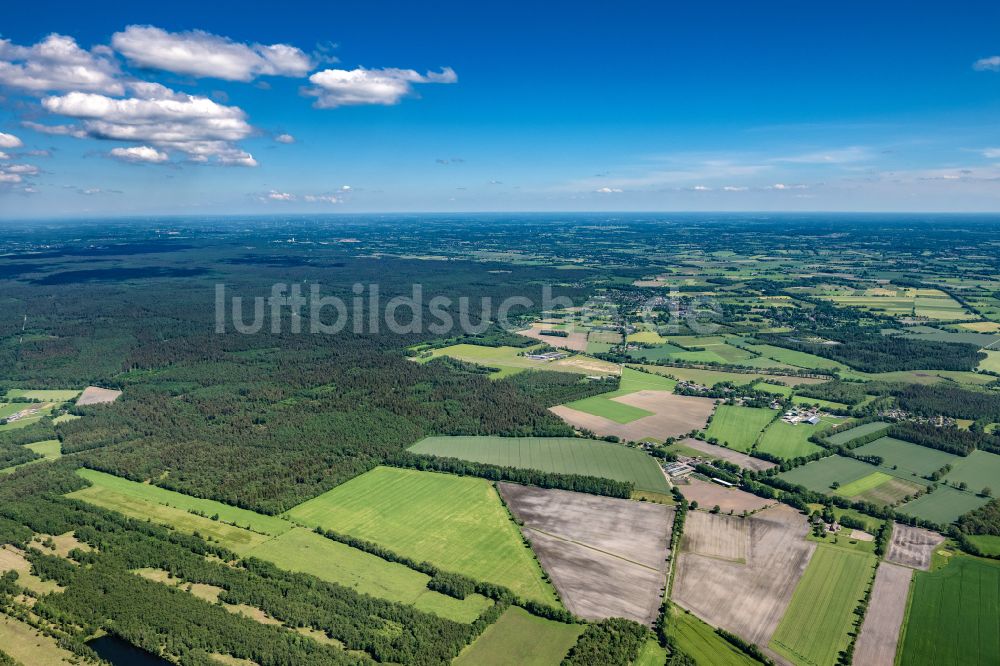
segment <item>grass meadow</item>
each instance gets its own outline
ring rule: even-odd
[[[912,501],[898,507],[899,511],[905,514],[928,520],[941,525],[946,525],[954,521],[962,515],[987,503],[990,499],[977,496],[974,492],[962,491],[949,486],[941,485],[933,492],[923,495]]]
[[[716,410],[711,422],[705,432],[708,438],[715,438],[721,443],[725,443],[730,448],[744,452],[749,451],[760,434],[769,423],[774,419],[776,412],[769,409],[756,408],[728,405],[720,405]]]
[[[814,425],[803,423],[793,425],[781,420],[772,422],[764,432],[757,445],[758,450],[787,459],[803,456],[822,450],[820,446],[808,441],[811,436],[828,428],[833,424],[822,422],[818,425]]]
[[[759,666],[759,662],[746,655],[719,636],[712,627],[694,615],[672,604],[668,626],[668,632],[683,652],[694,658],[697,664],[710,664],[714,666]]]
[[[452,662],[453,666],[505,666],[511,664],[530,666],[558,666],[584,630],[584,626],[565,624],[533,616],[517,606],[512,606],[476,640],[469,646]]]
[[[845,444],[864,436],[889,428],[890,424],[884,422],[876,421],[840,431],[826,438],[830,443],[837,446]]]

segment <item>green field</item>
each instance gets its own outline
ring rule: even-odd
[[[826,437],[827,441],[836,446],[846,444],[854,440],[888,428],[890,424],[884,422],[877,421],[868,423],[845,430],[841,430],[836,433]]]
[[[415,453],[449,457],[502,466],[539,470],[549,472],[595,476],[634,483],[636,489],[669,493],[669,487],[656,460],[641,450],[598,440],[560,437],[540,438],[529,437],[517,438],[482,436],[444,436],[425,438],[408,449]]]
[[[672,376],[678,379],[697,383],[707,386],[713,386],[722,382],[732,382],[736,385],[743,385],[758,381],[766,378],[780,381],[793,386],[800,383],[818,383],[819,380],[782,375],[772,375],[757,373],[741,373],[691,368],[656,366],[643,366],[651,372]]]
[[[60,647],[56,639],[43,634],[28,624],[0,612],[0,650],[21,664],[28,666],[55,666],[78,663],[80,659],[72,653]]]
[[[25,445],[26,448],[38,454],[42,457],[22,464],[0,469],[0,475],[9,474],[24,466],[33,464],[49,460],[54,460],[62,457],[61,444],[58,440],[46,440]]]
[[[542,577],[541,569],[491,484],[483,479],[384,467],[378,467],[292,509],[285,514],[294,521],[310,527],[321,527],[378,543],[402,555],[434,564],[445,570],[508,587],[521,596],[549,604],[557,603],[553,589]]]
[[[638,371],[630,368],[623,368],[618,390],[578,400],[564,405],[573,409],[609,419],[619,423],[628,423],[643,417],[652,415],[652,412],[619,402],[611,399],[643,390],[673,391],[677,382],[662,376]]]
[[[43,401],[44,402],[55,402],[60,403],[72,400],[78,396],[82,391],[81,390],[25,389],[11,389],[4,396],[9,399],[17,397]]]
[[[848,497],[853,497],[872,490],[893,478],[889,475],[882,472],[873,472],[873,473],[849,483],[841,486],[836,490],[836,494]]]
[[[253,556],[290,571],[307,573],[379,598],[411,604],[417,608],[455,621],[472,622],[491,602],[478,595],[471,595],[463,601],[426,589],[429,576],[323,537],[280,518],[256,514],[240,523],[268,527],[273,534],[263,534],[198,516],[176,506],[205,501],[161,489],[159,493],[149,493],[150,486],[89,470],[78,471],[95,485],[72,493],[67,496],[141,520],[147,520],[187,533],[197,533],[243,556]],[[170,505],[158,502],[150,497],[169,501]]]
[[[992,350],[988,350],[984,352],[987,354],[987,358],[980,362],[978,369],[983,370],[1000,373],[1000,351]]]
[[[428,576],[399,564],[392,563],[365,552],[326,538],[304,528],[295,527],[279,536],[266,541],[248,551],[247,555],[268,561],[285,570],[309,574],[326,581],[338,584],[375,597],[412,605],[420,610],[460,622],[470,623],[492,603],[478,594],[469,595],[463,601],[427,589]]]
[[[842,363],[807,353],[767,344],[763,345],[750,345],[751,350],[765,357],[783,363],[801,368],[826,370],[833,369],[845,370],[849,368]]]
[[[196,511],[210,517],[216,514],[221,522],[230,523],[263,534],[274,536],[284,533],[292,527],[289,522],[277,517],[265,515],[212,500],[197,498],[181,493],[161,488],[150,484],[138,483],[98,471],[83,468],[77,470],[77,474],[99,487],[105,488],[121,494],[156,504],[177,508],[187,512]]]
[[[956,554],[944,568],[930,572],[916,571],[900,644],[899,663],[909,666],[994,666],[1000,662],[1000,563]]]
[[[720,405],[716,410],[711,422],[705,432],[707,438],[716,438],[721,443],[727,444],[729,448],[744,452],[749,451],[760,434],[764,429],[774,418],[776,414],[775,410],[728,405]]]
[[[953,469],[943,478],[950,483],[957,483],[966,482],[970,491],[979,492],[986,487],[990,487],[995,495],[1000,494],[1000,455],[975,449],[968,457],[957,457],[956,461],[952,463]]]
[[[469,646],[452,662],[453,666],[558,666],[584,630],[584,625],[565,624],[533,616],[517,606],[512,606],[476,640]]]
[[[666,649],[659,645],[657,641],[653,639],[648,639],[641,649],[633,665],[634,666],[662,666],[666,663],[667,654]]]
[[[952,522],[962,515],[987,503],[989,498],[980,497],[972,492],[965,492],[941,484],[937,489],[901,506],[897,510],[905,514],[928,520],[941,525],[946,525]]]
[[[832,401],[807,397],[805,396],[792,396],[792,403],[797,405],[812,406],[819,406],[819,407],[831,410],[843,410],[848,409],[849,405]]]
[[[778,478],[794,484],[803,486],[814,492],[831,493],[830,485],[835,482],[844,485],[849,484],[871,474],[878,470],[873,466],[851,458],[834,455],[810,462],[778,475]]]
[[[500,378],[521,372],[529,368],[544,368],[544,362],[532,360],[520,355],[531,348],[510,347],[508,346],[492,347],[462,343],[432,350],[430,356],[418,359],[419,362],[425,362],[441,356],[448,356],[463,361],[497,369],[489,375],[494,378]]]
[[[790,424],[782,420],[776,420],[764,432],[757,445],[757,450],[786,459],[809,455],[822,450],[820,446],[808,441],[811,436],[828,428],[833,424],[829,422],[821,422],[818,426],[805,423]],[[774,412],[768,410],[772,417]]]
[[[792,395],[793,391],[792,387],[782,384],[783,385],[778,385],[762,382],[755,383],[753,388],[758,391],[770,394],[784,397],[788,397]]]
[[[952,454],[888,437],[884,437],[854,449],[854,454],[870,456],[874,455],[883,458],[882,468],[896,468],[897,476],[904,478],[915,476],[922,477],[930,474],[947,464],[955,465],[961,458]]]
[[[985,554],[995,558],[1000,556],[1000,536],[992,535],[970,535],[965,537]]]
[[[837,661],[838,652],[846,648],[850,641],[849,634],[857,617],[853,612],[863,597],[877,560],[874,556],[848,549],[820,544],[813,555],[785,613],[773,636],[769,647],[797,663],[818,666],[829,666]]]
[[[694,615],[676,606],[672,606],[668,625],[668,633],[674,639],[681,650],[695,659],[696,663],[714,666],[759,666],[759,662],[749,657],[719,636],[712,627]]]

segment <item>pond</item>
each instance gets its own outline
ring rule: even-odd
[[[117,666],[169,666],[169,662],[157,656],[139,648],[115,636],[107,635],[89,641],[87,645],[92,649],[103,659]]]

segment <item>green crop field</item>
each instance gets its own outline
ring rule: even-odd
[[[950,483],[958,483],[965,482],[970,490],[978,492],[989,486],[995,495],[1000,493],[1000,455],[975,449],[968,457],[959,457],[952,463],[953,469],[943,478]]]
[[[673,391],[677,382],[662,376],[639,371],[629,368],[623,368],[620,381],[619,389],[614,391],[572,402],[566,404],[567,407],[612,420],[619,423],[628,423],[643,417],[652,415],[652,412],[616,401],[611,399],[643,390]]]
[[[321,527],[378,543],[398,553],[420,561],[428,561],[446,570],[508,587],[521,596],[549,604],[556,603],[554,591],[543,579],[541,569],[491,484],[483,479],[384,467],[378,467],[290,510],[286,515],[295,521],[310,527]]]
[[[711,423],[705,431],[706,436],[710,438],[714,437],[721,443],[726,443],[732,449],[745,452],[750,450],[757,438],[766,426],[774,419],[776,412],[770,409],[752,408],[728,405],[720,405],[715,412]]]
[[[544,364],[520,355],[530,348],[511,347],[507,346],[491,347],[468,344],[459,344],[432,350],[430,357],[418,359],[421,363],[442,356],[447,356],[468,362],[497,369],[496,372],[491,373],[491,377],[500,378],[521,372],[526,369],[535,367],[544,368]]]
[[[471,622],[489,605],[489,601],[478,595],[471,595],[463,601],[426,589],[429,576],[323,537],[283,519],[238,509],[241,525],[251,524],[255,529],[267,528],[271,534],[264,534],[198,516],[178,507],[182,505],[194,506],[207,501],[86,469],[77,471],[95,485],[72,493],[67,496],[141,520],[148,520],[189,534],[198,533],[242,556],[253,556],[290,571],[307,573],[379,598],[411,604],[420,609],[459,622]],[[157,501],[168,500],[170,505]]]
[[[897,476],[905,478],[914,476],[921,477],[930,474],[947,464],[955,465],[961,458],[952,454],[888,437],[883,437],[853,450],[856,455],[878,456],[883,459],[882,468],[889,468],[896,467]]]
[[[873,473],[849,483],[841,486],[836,490],[836,494],[848,497],[853,497],[874,489],[893,478],[889,475],[882,472],[873,472]]]
[[[965,537],[985,554],[995,558],[1000,557],[1000,536],[990,535],[970,535]]]
[[[474,642],[469,646],[452,662],[453,666],[502,666],[516,664],[528,666],[558,666],[584,630],[584,626],[565,624],[533,616],[517,606],[512,606]]]
[[[10,389],[5,395],[6,398],[27,398],[37,400],[44,402],[55,402],[59,403],[73,400],[83,391],[71,389],[67,390],[53,389]]]
[[[791,396],[793,391],[792,387],[785,385],[778,385],[762,382],[756,382],[753,387],[755,390],[778,396],[787,397]]]
[[[980,497],[972,492],[960,491],[949,486],[941,485],[935,490],[901,506],[897,510],[905,514],[928,520],[941,525],[946,525],[952,522],[962,515],[987,503],[989,498]]]
[[[836,662],[838,653],[847,647],[856,616],[853,611],[862,599],[877,560],[874,556],[852,550],[820,544],[817,548],[794,592],[792,599],[773,636],[770,647],[796,663],[818,666],[827,666]]]
[[[292,527],[289,522],[278,517],[268,516],[215,501],[197,498],[181,493],[165,489],[149,484],[138,483],[98,471],[83,468],[77,470],[77,474],[99,487],[108,489],[120,494],[136,498],[144,501],[176,508],[186,512],[195,511],[209,517],[218,515],[220,521],[247,528],[255,532],[275,536],[283,533]]]
[[[309,574],[326,581],[338,584],[378,598],[409,604],[423,611],[460,622],[470,623],[492,603],[484,597],[474,594],[461,600],[427,589],[428,576],[399,564],[392,563],[365,552],[326,538],[304,528],[294,528],[249,550],[246,555],[268,561],[285,570]]]
[[[712,627],[694,615],[672,604],[668,626],[668,634],[674,639],[681,650],[695,659],[696,663],[717,666],[759,666],[759,662],[751,658],[720,637]]]
[[[800,384],[817,383],[823,380],[812,378],[802,378],[785,375],[773,375],[758,373],[741,373],[691,368],[655,366],[642,366],[651,372],[673,376],[681,380],[691,381],[708,386],[713,386],[722,382],[732,382],[736,385],[743,385],[764,379],[770,379],[780,381],[785,384],[792,386]]]
[[[748,347],[756,353],[779,362],[802,368],[813,369],[848,369],[844,364],[815,355],[771,345],[752,345]]]
[[[834,455],[811,462],[778,475],[778,478],[794,484],[803,486],[812,491],[824,493],[831,493],[830,485],[835,482],[845,485],[867,476],[878,470],[874,466],[851,458]]]
[[[633,665],[634,666],[662,666],[666,662],[667,654],[666,649],[659,645],[657,641],[653,639],[648,639],[641,649]]]
[[[632,482],[636,489],[665,493],[669,493],[669,487],[656,460],[641,450],[598,440],[559,437],[543,438],[528,437],[516,438],[481,436],[445,436],[425,438],[408,449],[415,453],[457,458],[483,463],[567,474],[579,474]]]
[[[915,574],[905,623],[900,641],[899,663],[911,666],[994,666],[1000,662],[1000,574],[1000,563],[968,556],[955,554],[944,568],[930,572],[919,571]]]
[[[810,406],[816,405],[822,408],[833,410],[838,410],[847,409],[849,406],[845,404],[832,401],[802,396],[793,396],[792,399],[793,404],[799,405]]]
[[[826,437],[827,441],[836,446],[846,444],[854,440],[888,428],[890,424],[884,422],[876,421],[851,428],[846,430],[842,430]]]
[[[816,426],[807,423],[791,424],[781,420],[773,422],[764,432],[757,445],[757,450],[787,459],[803,456],[822,450],[821,447],[809,441],[809,437],[830,427],[832,424],[828,422],[822,422]],[[774,412],[768,410],[773,417]]]

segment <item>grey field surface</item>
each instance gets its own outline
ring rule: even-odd
[[[854,663],[866,666],[893,666],[897,649],[897,645],[905,614],[910,583],[913,573],[911,569],[884,561],[879,567],[862,629],[855,648]]]
[[[929,569],[933,551],[944,539],[941,535],[925,529],[902,525],[895,522],[889,550],[886,556],[886,561],[925,571]]]
[[[722,446],[714,445],[704,441],[692,438],[686,438],[678,442],[684,446],[704,453],[711,458],[717,458],[729,461],[749,470],[761,471],[777,467],[776,463],[763,460]]]
[[[567,608],[585,619],[596,620],[611,617],[623,617],[650,625],[657,615],[665,583],[667,551],[674,514],[673,508],[662,505],[588,495],[567,491],[535,488],[507,483],[497,483],[499,491],[529,540],[544,570],[548,573]]]

